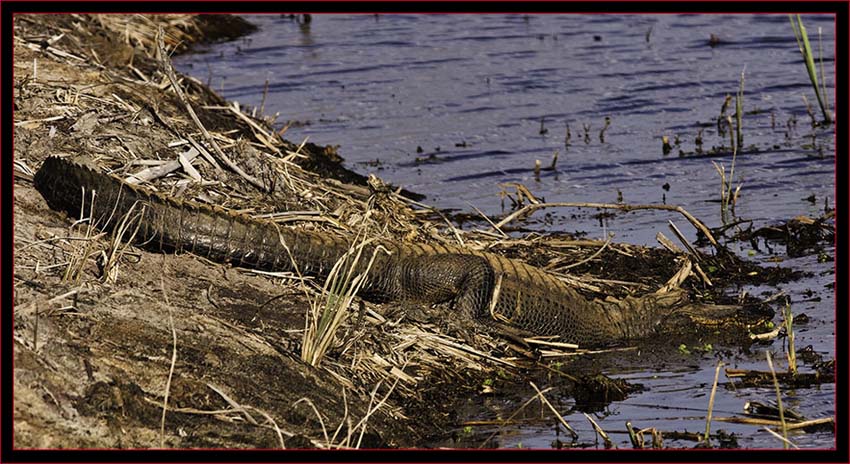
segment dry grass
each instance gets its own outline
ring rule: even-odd
[[[339,259],[331,270],[322,289],[321,298],[314,300],[307,315],[302,345],[301,359],[313,366],[318,366],[333,342],[339,329],[348,316],[349,309],[355,297],[366,282],[367,276],[378,253],[387,251],[380,247],[374,248],[364,269],[360,265],[364,250],[374,239],[367,239],[364,233],[354,240],[351,249]]]
[[[124,43],[137,49],[152,57],[156,54],[157,46],[157,35],[160,29],[166,31],[163,38],[165,44],[173,50],[181,46],[185,46],[195,41],[198,34],[198,28],[195,15],[182,14],[154,15],[132,14],[134,15],[99,14],[91,16],[104,30],[109,31],[122,38]]]

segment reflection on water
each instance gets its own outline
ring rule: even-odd
[[[819,216],[825,201],[834,206],[834,141],[832,129],[812,130],[803,97],[816,102],[786,15],[314,15],[311,21],[278,15],[249,16],[261,29],[247,40],[215,45],[211,51],[179,57],[177,65],[185,72],[212,77],[212,87],[239,103],[260,106],[267,78],[266,112],[280,112],[282,121],[299,121],[286,133],[291,140],[340,145],[340,153],[355,170],[377,174],[386,181],[427,195],[432,205],[469,211],[471,204],[491,215],[501,214],[500,183],[520,182],[547,201],[627,202],[679,204],[712,226],[719,225],[719,180],[710,160],[729,165],[731,157],[679,156],[679,152],[695,153],[699,137],[702,150],[728,145],[728,135],[718,133],[716,120],[726,95],[736,93],[743,70],[745,77],[744,151],[737,156],[736,178],[744,183],[736,213],[760,225],[801,215]],[[684,376],[647,382],[650,392],[611,406],[613,414],[601,423],[648,422],[665,429],[700,430],[700,419],[665,421],[659,411],[636,403],[705,403],[683,385],[702,395],[714,376],[712,360],[697,360],[699,366]],[[825,287],[833,276],[816,276],[832,267],[809,256],[784,263],[818,271],[815,277],[785,288],[793,296],[811,287],[823,300],[794,305],[817,321],[799,331],[798,346],[810,345],[833,356],[833,292]],[[553,230],[582,230],[597,238],[614,231],[617,240],[650,244],[671,217],[651,212],[624,214],[602,224],[586,215],[571,216],[576,211],[555,211]],[[813,41],[821,27],[828,88],[834,84],[834,24],[832,16],[803,16]],[[807,395],[797,393],[802,411],[812,418],[832,414],[832,385]],[[751,427],[724,424],[725,429],[741,434],[743,446],[778,446],[774,438]],[[767,392],[749,390],[720,395],[717,407],[737,412],[748,397],[763,399]],[[551,431],[525,430],[513,439],[548,448]],[[832,446],[831,434],[795,437],[800,446]],[[557,169],[534,174],[535,161],[547,167],[558,151]],[[670,137],[672,153],[662,156],[662,136]],[[753,365],[764,368],[762,355],[753,357]],[[814,193],[816,204],[802,200]],[[611,122],[601,138],[606,116]],[[580,414],[572,422],[587,424]]]

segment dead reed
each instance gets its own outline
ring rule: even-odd
[[[350,250],[340,258],[331,270],[322,289],[321,299],[314,300],[307,315],[302,347],[301,360],[317,367],[334,340],[337,332],[346,318],[350,307],[356,295],[366,282],[367,276],[378,253],[387,252],[381,246],[373,247],[366,267],[360,266],[364,251],[375,238],[367,238],[365,233],[355,239]]]

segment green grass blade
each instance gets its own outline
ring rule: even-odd
[[[805,64],[820,107],[822,111],[824,118],[827,123],[833,122],[825,105],[825,98],[826,94],[824,90],[823,95],[819,84],[811,46],[804,26],[800,15],[795,15],[795,18],[792,18],[792,28],[797,39],[798,45],[804,58]],[[793,20],[796,19],[796,24]]]

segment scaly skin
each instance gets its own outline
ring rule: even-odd
[[[677,330],[677,325],[691,320],[673,316],[699,314],[701,322],[731,320],[732,314],[713,314],[705,307],[688,304],[683,292],[677,291],[612,302],[587,299],[566,284],[545,271],[500,255],[451,246],[381,240],[364,246],[360,272],[375,252],[375,260],[361,295],[370,301],[406,301],[430,304],[449,303],[469,317],[490,326],[508,326],[537,335],[558,335],[562,341],[587,346],[600,346],[646,337],[659,332]],[[325,278],[333,266],[351,247],[353,238],[329,233],[289,228],[217,207],[189,201],[183,201],[123,182],[120,178],[101,173],[80,162],[51,156],[43,164],[33,181],[51,208],[79,217],[85,193],[84,216],[91,216],[96,227],[110,232],[126,221],[125,241],[135,232],[133,243],[156,252],[188,252],[218,262],[268,271],[294,271],[293,262],[301,273]],[[96,192],[93,208],[90,191]]]

